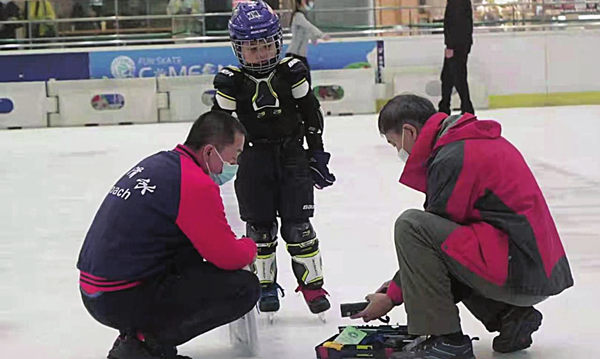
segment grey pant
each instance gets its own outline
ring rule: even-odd
[[[412,209],[404,212],[395,222],[395,243],[399,266],[399,271],[395,279],[400,280],[403,293],[405,309],[407,314],[409,333],[417,335],[440,335],[458,332],[461,330],[458,309],[455,303],[460,301],[491,331],[499,330],[501,314],[512,306],[531,306],[540,302],[548,297],[517,294],[504,287],[497,286],[476,275],[441,250],[441,245],[446,239],[459,225],[435,214],[419,210]]]

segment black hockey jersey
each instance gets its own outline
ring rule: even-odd
[[[249,141],[265,140],[274,140],[287,137],[305,135],[309,149],[314,151],[323,150],[322,136],[323,126],[323,117],[319,103],[313,93],[307,80],[307,68],[302,62],[294,58],[285,57],[272,72],[263,75],[253,74],[232,66],[225,67],[215,76],[214,85],[217,91],[213,108],[236,113],[238,118],[247,129]]]

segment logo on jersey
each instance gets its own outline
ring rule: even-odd
[[[136,167],[132,169],[126,174],[130,179],[134,177],[138,174],[142,172],[144,169],[144,167],[142,167],[136,166]]]
[[[122,188],[117,186],[113,186],[109,192],[109,195],[112,195],[120,198],[124,200],[126,200],[130,197],[131,193],[129,189],[127,188]]]
[[[152,186],[149,185],[150,181],[150,179],[136,179],[137,183],[134,189],[139,189],[141,192],[142,196],[146,194],[146,192],[154,193],[156,189],[156,185]]]

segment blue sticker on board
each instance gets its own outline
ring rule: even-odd
[[[7,114],[13,111],[14,109],[14,104],[12,100],[8,98],[0,98],[0,114]]]

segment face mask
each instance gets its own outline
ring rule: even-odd
[[[398,150],[398,156],[402,162],[406,163],[409,157],[409,153],[403,148],[404,136],[404,129],[402,133],[402,139],[401,148],[402,149]]]
[[[314,7],[314,2],[312,1],[308,1],[310,2],[307,2],[305,6],[303,8],[304,11],[311,11]]]
[[[223,164],[223,168],[222,172],[218,174],[212,173],[207,160],[207,166],[209,171],[209,175],[216,184],[220,186],[231,180],[236,174],[239,166],[237,165],[233,165],[229,163],[224,161],[219,153],[215,150],[219,158]]]

